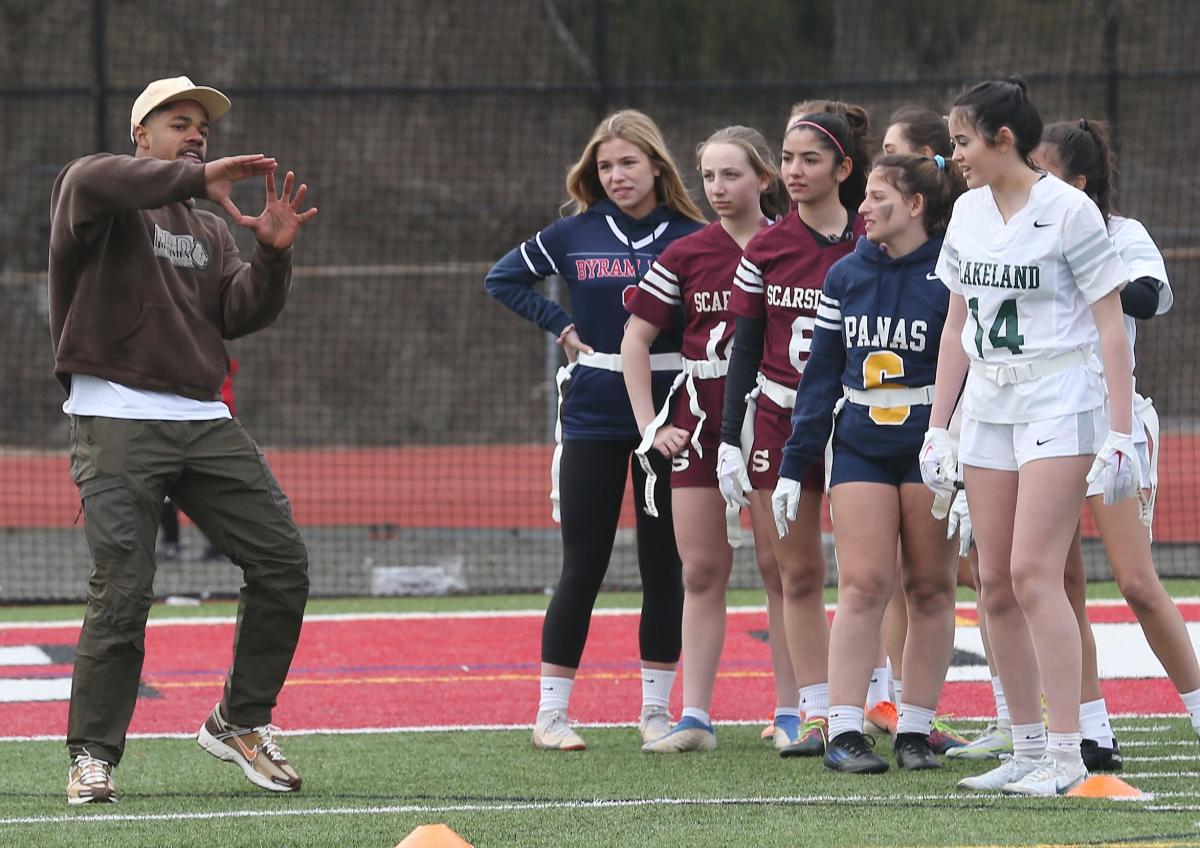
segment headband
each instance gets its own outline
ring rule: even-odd
[[[802,127],[811,127],[815,128],[826,135],[833,143],[844,159],[848,157],[842,145],[834,135],[827,129],[818,123],[805,120],[801,120],[792,124],[788,129],[789,134],[792,131]]]

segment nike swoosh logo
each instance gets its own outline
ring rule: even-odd
[[[936,273],[926,273],[926,279],[931,281],[940,280]]]
[[[257,756],[258,752],[258,748],[248,749],[240,736],[234,736],[232,737],[245,759],[249,762],[253,762]]]
[[[1034,221],[1034,228],[1042,228],[1052,226],[1054,222],[1049,222],[1045,223]]]
[[[1053,437],[1043,440],[1036,440],[1036,446],[1042,446],[1057,437]]]

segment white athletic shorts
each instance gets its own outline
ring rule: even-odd
[[[1029,461],[1054,457],[1093,455],[1099,450],[1108,432],[1107,421],[1101,407],[1093,410],[1025,423],[1012,424],[980,422],[964,414],[960,442],[960,464],[998,470],[1015,471]]]

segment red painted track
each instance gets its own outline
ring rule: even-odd
[[[415,447],[345,449],[267,450],[268,459],[293,503],[298,521],[305,526],[343,526],[386,525],[428,528],[553,528],[548,501],[550,446],[527,445]],[[70,479],[66,453],[26,454],[8,452],[0,454],[0,528],[70,527],[79,511],[78,494]],[[1200,542],[1200,435],[1164,435],[1162,442],[1160,484],[1154,536],[1160,542]],[[627,495],[622,526],[633,525],[632,498]],[[1084,534],[1095,536],[1094,526],[1084,510]]]
[[[529,723],[536,704],[541,615],[503,617],[309,621],[274,720],[287,729],[498,724]],[[149,628],[143,684],[157,694],[139,701],[131,732],[170,733],[193,732],[221,695],[225,668],[230,656],[232,624],[163,624]],[[640,704],[640,676],[636,659],[637,616],[626,614],[595,616],[572,706],[574,716],[585,723],[634,721]],[[770,715],[775,703],[768,646],[751,632],[766,629],[765,612],[732,613],[712,711],[717,720],[761,720]],[[1181,712],[1178,697],[1168,680],[1150,679],[1104,681],[1110,711],[1121,713]],[[68,706],[63,700],[32,703],[0,703],[0,726],[5,736],[63,734]],[[993,709],[988,683],[950,683],[944,691],[941,710],[955,715],[981,715]],[[78,627],[0,629],[0,645],[75,645]],[[70,664],[56,666],[0,667],[0,689],[5,678],[68,678]],[[1128,607],[1094,607],[1093,621],[1133,621]],[[1180,606],[1188,621],[1200,620],[1200,602]],[[677,684],[674,709],[679,709]]]

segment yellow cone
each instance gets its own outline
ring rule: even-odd
[[[1112,775],[1095,775],[1085,780],[1078,786],[1066,793],[1069,797],[1116,798],[1142,798],[1146,797],[1145,793],[1119,778]]]
[[[394,848],[474,848],[446,824],[420,825]]]

